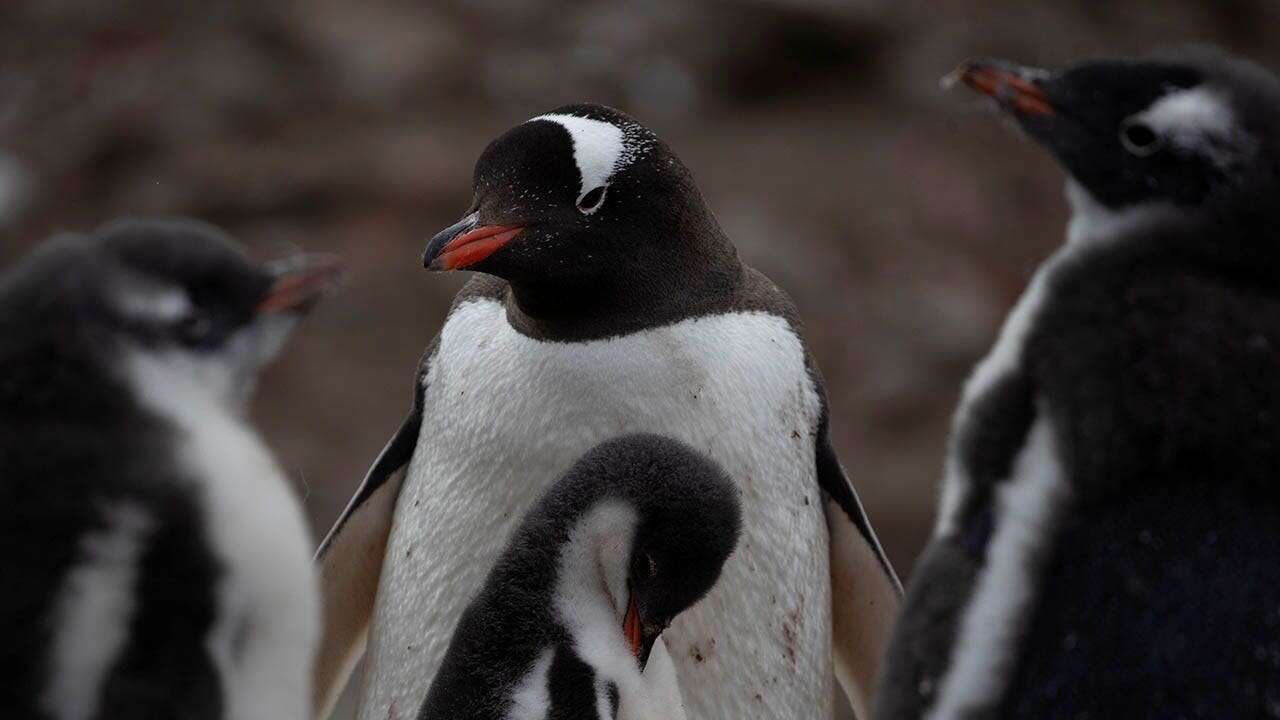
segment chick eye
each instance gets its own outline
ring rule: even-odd
[[[577,202],[577,209],[584,214],[590,214],[598,210],[602,204],[605,197],[606,186],[602,185],[587,192],[580,197]]]
[[[205,340],[209,335],[212,329],[212,323],[205,315],[194,313],[180,320],[178,328],[179,335],[182,341],[189,344],[197,344]]]
[[[1131,119],[1126,121],[1121,127],[1120,138],[1122,144],[1128,152],[1136,156],[1143,157],[1149,156],[1158,151],[1163,145],[1163,137],[1148,125],[1140,121]]]

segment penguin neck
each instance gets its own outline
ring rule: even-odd
[[[1066,252],[1098,249],[1109,255],[1152,267],[1192,269],[1252,285],[1272,288],[1280,271],[1280,255],[1273,251],[1275,228],[1280,226],[1280,212],[1274,209],[1272,190],[1234,195],[1207,207],[1183,208],[1167,203],[1154,203],[1116,210],[1101,205],[1083,188],[1073,181],[1068,181],[1067,196],[1072,212],[1067,234]]]
[[[746,275],[735,248],[709,214],[690,228],[678,227],[673,231],[680,240],[642,243],[624,267],[611,268],[607,275],[572,281],[550,278],[509,282],[505,302],[509,322],[520,333],[543,340],[578,341],[622,335],[729,308],[742,292]]]
[[[202,413],[207,417],[223,417],[237,424],[243,423],[254,384],[237,377],[229,366],[215,358],[177,351],[153,351],[134,348],[127,351],[124,363],[124,373],[135,394],[150,409],[164,408],[166,415],[193,415]]]
[[[559,553],[553,599],[556,614],[585,661],[592,662],[624,650],[622,622],[628,600],[627,571],[639,516],[632,506],[616,499],[609,499],[592,507],[571,526]]]
[[[1083,186],[1073,179],[1069,179],[1064,188],[1071,214],[1067,229],[1067,244],[1072,247],[1102,242],[1121,237],[1137,230],[1176,220],[1177,210],[1171,205],[1160,203],[1147,204],[1118,209],[1107,207],[1099,201]]]

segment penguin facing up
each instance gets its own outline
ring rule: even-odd
[[[417,720],[498,720],[506,718],[677,719],[685,717],[674,669],[659,636],[673,620],[711,590],[737,541],[741,521],[735,485],[719,467],[678,441],[656,435],[631,435],[609,441],[588,452],[542,497],[524,519],[476,597],[463,615]]]
[[[966,386],[955,418],[938,525],[911,584],[886,664],[875,716],[883,718],[1058,717],[1273,717],[1280,698],[1280,414],[1280,81],[1253,64],[1199,51],[1150,61],[1100,61],[1050,73],[992,60],[965,64],[955,77],[995,102],[1066,168],[1072,216],[1065,245],[1041,266]]]
[[[62,720],[105,718],[309,718],[311,707],[311,668],[320,630],[319,601],[304,515],[283,474],[244,416],[258,369],[274,356],[297,319],[335,282],[336,264],[329,257],[303,257],[271,267],[251,262],[227,238],[207,226],[185,221],[125,221],[111,224],[89,235],[56,237],[8,270],[0,281],[0,478],[0,548],[4,548],[6,588],[0,595],[0,704],[8,716]]]
[[[616,110],[575,104],[520,124],[489,145],[476,163],[473,204],[461,221],[431,239],[423,261],[431,269],[479,271],[459,295],[420,367],[409,417],[387,446],[318,551],[327,623],[316,680],[322,709],[330,704],[368,641],[360,717],[381,720],[413,712],[422,702],[421,678],[435,676],[454,626],[518,521],[578,457],[610,436],[653,431],[681,439],[722,466],[742,493],[743,536],[715,588],[665,632],[691,717],[792,717],[830,714],[836,674],[857,706],[864,706],[897,606],[900,588],[831,446],[822,380],[805,346],[799,319],[788,297],[761,274],[742,264],[683,164],[656,135]]]

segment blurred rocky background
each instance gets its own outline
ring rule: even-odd
[[[681,153],[745,258],[790,291],[799,305],[829,389],[836,443],[897,566],[905,577],[931,525],[949,415],[967,371],[985,349],[1036,263],[1060,241],[1065,215],[1060,175],[1048,160],[964,91],[943,93],[937,81],[965,57],[994,54],[1049,67],[1092,55],[1139,54],[1189,43],[1213,43],[1280,69],[1280,4],[1272,0],[1122,0],[1070,3],[1045,0],[761,0],[757,2],[604,2],[337,0],[192,2],[0,1],[0,261],[10,260],[52,232],[85,230],[120,214],[185,214],[222,225],[266,257],[294,246],[340,253],[350,265],[348,287],[310,320],[265,382],[255,413],[305,498],[317,534],[324,533],[409,405],[412,369],[464,278],[427,274],[418,263],[425,238],[456,220],[469,203],[472,162],[490,138],[517,122],[568,102],[588,100],[619,106],[649,125]]]

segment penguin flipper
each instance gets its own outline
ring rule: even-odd
[[[384,560],[385,549],[391,532],[396,502],[417,442],[421,421],[421,409],[417,404],[379,455],[355,494],[317,550],[315,560],[319,567],[323,612],[323,637],[315,666],[314,694],[316,717],[325,719],[332,710],[364,650]]]
[[[837,677],[859,718],[869,717],[871,695],[879,669],[902,598],[902,586],[868,521],[859,499],[832,447],[824,418],[819,432],[816,449],[817,477],[825,499],[824,507],[830,539],[830,558],[832,589],[833,647]]]

